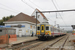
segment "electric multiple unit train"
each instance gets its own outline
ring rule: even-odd
[[[43,38],[49,39],[47,38],[58,36],[65,35],[66,33],[66,31],[55,27],[47,23],[41,23],[37,25],[37,31],[36,35],[37,35],[39,39],[45,39]]]

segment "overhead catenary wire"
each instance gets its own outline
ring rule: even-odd
[[[30,0],[29,0],[30,2],[39,8],[42,9],[41,7],[40,7]]]
[[[39,8],[42,9],[41,7],[40,7],[30,0],[29,0],[30,2]],[[53,22],[54,22],[51,18],[50,20]],[[49,19],[48,18],[48,20],[49,20]]]
[[[21,12],[19,11],[14,9],[1,3],[0,4],[1,5],[10,9],[15,11],[16,12]]]
[[[25,0],[21,0],[21,1],[33,9],[35,9],[35,8],[28,4]],[[31,1],[29,0],[29,1],[35,5],[40,8],[40,7]],[[51,18],[50,20],[52,21]]]
[[[30,0],[29,0],[30,2],[39,8],[42,9],[41,7],[40,7]],[[50,20],[53,22],[54,22],[51,18]],[[48,20],[49,20],[49,19],[48,18]]]
[[[56,9],[57,11],[58,9],[55,4],[53,0],[51,0],[53,4]],[[59,14],[62,19],[63,19],[61,16],[60,12]]]
[[[24,0],[25,1],[21,0],[23,3],[27,5],[33,9],[36,9],[30,5]]]
[[[58,9],[55,4],[53,0],[51,0],[56,9],[57,11]],[[66,25],[66,24],[62,17],[60,13],[59,14],[65,25]]]
[[[15,13],[17,13],[17,12],[7,9],[0,7],[0,9],[2,9],[8,11]]]
[[[55,21],[51,20],[53,19],[47,18],[49,21],[49,19],[53,22]]]

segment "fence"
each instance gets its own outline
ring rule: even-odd
[[[0,35],[11,34],[15,34],[16,32],[16,30],[11,28],[0,28]]]
[[[16,30],[11,28],[0,28],[0,44],[9,44],[10,42],[17,41],[17,37],[15,33],[16,33]]]

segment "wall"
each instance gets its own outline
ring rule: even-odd
[[[16,30],[7,28],[0,28],[0,35],[11,34],[16,34]]]
[[[16,33],[17,37],[21,37],[30,36],[32,35],[32,31],[33,31],[35,36],[36,32],[35,34],[36,30],[35,32],[36,28],[35,30],[36,27],[34,28],[35,25],[31,23],[24,23],[20,22],[22,23],[18,23],[14,24],[16,23],[10,24],[4,24],[7,25],[18,25],[19,24],[24,25],[26,26],[22,28],[14,27],[12,28],[16,29]],[[30,27],[32,24],[32,28]]]
[[[37,18],[40,23],[45,22],[47,22],[47,20],[43,18],[43,16],[39,13],[37,14]],[[38,11],[39,10],[35,10],[31,16],[35,16],[36,19],[36,11],[38,12]],[[38,19],[38,15],[40,15],[39,17]]]

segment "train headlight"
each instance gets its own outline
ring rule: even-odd
[[[37,33],[38,36],[40,33]]]

